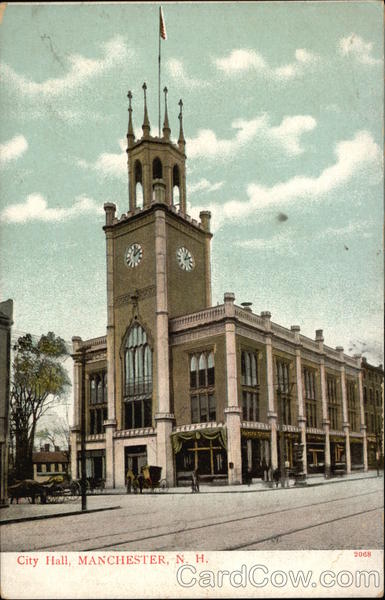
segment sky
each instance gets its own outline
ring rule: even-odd
[[[254,312],[271,311],[273,321],[285,326],[300,324],[302,333],[313,338],[315,329],[323,329],[327,346],[342,345],[350,355],[361,351],[374,364],[383,363],[383,165],[383,8],[381,2],[353,2],[163,3],[167,40],[162,41],[162,87],[167,84],[171,139],[178,139],[178,100],[183,99],[188,185],[188,212],[195,218],[203,208],[211,210],[214,235],[212,245],[213,304],[222,303],[224,292],[234,291],[237,304],[250,300]],[[1,15],[0,58],[2,110],[0,118],[0,211],[1,299],[14,299],[14,329],[39,335],[50,330],[68,340],[76,334],[84,339],[106,334],[106,284],[103,202],[116,202],[119,215],[128,209],[126,156],[127,92],[132,89],[134,128],[140,135],[143,116],[142,82],[146,81],[151,133],[157,135],[158,4],[146,3],[8,5]]]

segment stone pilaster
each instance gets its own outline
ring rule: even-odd
[[[212,301],[211,278],[211,235],[208,235],[207,235],[205,239],[205,279],[206,301],[206,307],[211,307]],[[201,211],[199,216],[201,220],[202,228],[209,234],[210,234],[210,223],[211,215],[210,211]]]
[[[363,396],[363,386],[361,364],[361,355],[354,355],[357,360],[357,365],[360,370],[358,373],[358,393],[360,413],[360,430],[363,436],[363,459],[364,471],[367,472],[368,470],[368,462],[367,439],[367,423],[365,423],[364,399]]]
[[[143,207],[147,207],[151,204],[152,200],[152,171],[151,173],[152,166],[149,161],[148,150],[146,153],[146,158],[142,165],[142,177],[143,199]]]
[[[109,203],[104,205],[106,216],[106,255],[107,277],[107,329],[106,333],[107,349],[107,421],[104,422],[106,447],[106,487],[109,488],[115,487],[114,460],[113,435],[116,429],[116,403],[115,380],[116,357],[115,356],[115,327],[114,304],[114,240],[112,231],[107,227],[112,224],[116,208],[114,204]]]
[[[226,381],[227,403],[225,410],[227,433],[228,480],[230,484],[238,484],[242,482],[241,434],[241,409],[239,406],[238,395],[237,360],[236,347],[235,324],[232,320],[227,320],[225,327],[226,359]],[[234,318],[235,314],[235,310],[234,303],[235,297],[233,293],[225,293],[224,298],[225,314],[228,319]]]
[[[307,457],[306,434],[306,423],[305,410],[303,396],[302,371],[301,350],[299,346],[300,342],[300,326],[291,325],[291,330],[294,334],[296,342],[299,345],[296,349],[296,381],[298,414],[297,415],[298,425],[301,432],[301,442],[304,446],[303,457],[303,468],[305,473],[307,474]]]
[[[341,380],[341,387],[342,409],[343,420],[342,427],[345,434],[345,446],[346,464],[346,468],[347,474],[351,474],[351,463],[350,440],[350,428],[349,423],[347,403],[346,382],[346,378],[345,367],[343,363],[340,368]],[[340,360],[343,361],[344,360],[343,353],[343,348],[339,346],[335,349],[340,353]]]
[[[170,411],[169,366],[168,308],[167,289],[167,243],[165,213],[160,209],[155,211],[155,244],[156,266],[156,337],[155,341],[157,382],[157,412],[155,417],[157,433],[157,443],[158,465],[162,467],[162,475],[170,485],[174,485],[174,466],[171,439],[172,422],[174,418]]]
[[[167,205],[172,205],[173,203],[173,187],[172,172],[172,168],[170,165],[164,164],[163,167],[163,178],[165,185],[165,193],[166,201]]]
[[[225,414],[227,433],[227,447],[228,469],[228,481],[229,485],[239,484],[242,483],[242,468],[241,445],[241,430],[240,426],[242,409],[237,406],[229,406],[224,409]]]
[[[272,470],[278,469],[277,429],[277,413],[275,409],[274,392],[274,381],[273,360],[271,330],[271,313],[268,311],[263,311],[260,316],[263,318],[265,330],[267,334],[265,342],[266,358],[266,373],[267,389],[268,409],[267,414],[271,432],[271,442],[270,446],[271,460],[271,466]]]
[[[322,408],[323,422],[323,426],[325,434],[325,476],[330,477],[331,465],[330,440],[330,422],[328,412],[328,407],[327,392],[326,383],[325,362],[322,356],[320,366],[320,374],[321,394]]]

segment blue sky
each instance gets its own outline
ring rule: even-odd
[[[342,345],[349,354],[363,351],[370,361],[382,362],[383,252],[382,232],[383,212],[382,154],[383,102],[383,65],[382,2],[249,3],[163,4],[168,39],[162,43],[162,87],[167,84],[170,123],[174,139],[178,133],[178,100],[183,98],[188,174],[188,206],[193,217],[202,209],[211,209],[215,234],[212,245],[213,303],[222,302],[224,291],[235,291],[237,303],[253,301],[253,311],[271,310],[273,320],[283,325],[300,324],[302,333],[313,337],[315,329],[323,328],[327,345]],[[128,208],[125,140],[127,125],[127,90],[132,89],[135,130],[140,131],[143,117],[142,84],[146,80],[152,133],[157,134],[158,4],[8,5],[3,14],[0,39],[2,112],[0,122],[1,215],[1,299],[12,297],[15,303],[15,329],[39,334],[51,329],[68,340],[74,335],[93,337],[106,333],[105,253],[102,203],[113,200],[122,214]]]

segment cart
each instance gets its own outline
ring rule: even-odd
[[[150,489],[153,493],[156,489],[163,492],[168,489],[168,485],[166,479],[162,479],[161,476],[162,468],[157,466],[152,466],[146,465],[141,468],[141,474],[143,478],[143,489]]]
[[[47,481],[42,484],[46,492],[46,501],[49,503],[59,503],[67,501],[76,501],[79,497],[81,493],[81,489],[79,482],[70,479],[69,475],[65,474],[50,477]]]
[[[20,499],[27,499],[31,504],[40,503],[44,504],[49,503],[57,503],[67,501],[75,501],[79,498],[80,492],[80,487],[78,483],[71,480],[69,476],[65,474],[50,477],[46,482],[38,482],[31,479],[27,479],[17,482],[13,485],[9,486],[8,491],[12,504],[15,499],[18,504]]]

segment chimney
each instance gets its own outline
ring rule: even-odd
[[[60,451],[60,447],[56,445],[54,447],[56,452],[59,452]]]
[[[48,443],[47,442],[44,446],[44,450],[45,452],[49,452],[50,450],[50,444]]]
[[[244,310],[248,312],[252,312],[251,305],[252,307],[252,302],[242,302],[241,305]]]

